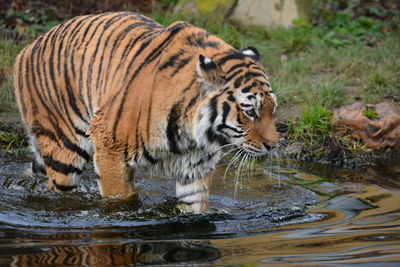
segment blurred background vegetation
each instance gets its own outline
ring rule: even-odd
[[[332,129],[330,119],[334,108],[359,101],[366,103],[377,103],[385,100],[400,103],[400,3],[395,0],[371,0],[367,1],[355,0],[340,0],[312,1],[312,18],[307,22],[301,19],[294,21],[294,26],[289,28],[277,27],[268,30],[253,26],[243,26],[222,16],[197,16],[177,14],[174,10],[179,0],[60,0],[41,0],[35,1],[16,0],[12,1],[1,1],[0,10],[0,111],[16,111],[16,105],[14,100],[12,78],[12,65],[17,54],[24,46],[55,25],[77,15],[126,10],[146,14],[165,26],[177,20],[188,21],[217,35],[237,49],[250,45],[258,48],[273,88],[277,92],[280,105],[278,119],[289,126],[289,130],[294,138],[304,138],[311,140],[320,134],[329,135]]]

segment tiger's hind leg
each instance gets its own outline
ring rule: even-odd
[[[91,157],[92,151],[91,141],[86,137],[68,136],[59,130],[57,131],[58,135],[54,134],[50,125],[46,125],[43,121],[41,125],[36,123],[35,127],[31,127],[32,131],[31,145],[31,149],[34,154],[34,161],[32,165],[32,171],[41,174],[46,174],[49,180],[48,183],[48,189],[55,191],[70,191],[78,187],[81,175]]]
[[[77,147],[66,147],[64,144],[56,148],[42,149],[43,153],[43,160],[45,164],[46,168],[47,175],[49,179],[48,184],[49,189],[57,192],[62,191],[70,191],[78,187],[80,180],[81,175],[85,169],[88,161],[90,160],[91,156],[89,153],[82,149]]]
[[[209,209],[209,194],[212,181],[212,173],[211,173],[201,178],[198,178],[194,180],[178,179],[176,182],[176,196],[179,202],[185,205],[185,211],[192,212],[198,214]]]

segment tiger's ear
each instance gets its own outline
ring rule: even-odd
[[[254,47],[248,46],[250,47],[246,47],[241,50],[241,53],[252,58],[257,61],[258,61],[262,60],[260,59],[260,55],[257,49]]]
[[[201,54],[200,53],[196,69],[198,76],[199,81],[202,83],[202,88],[204,89],[202,93],[208,93],[217,89],[223,83],[220,69],[217,65],[212,59],[205,57]]]

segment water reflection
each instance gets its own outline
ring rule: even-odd
[[[171,264],[176,265],[209,264],[215,262],[219,257],[219,253],[218,249],[207,241],[172,241],[122,242],[104,242],[104,240],[96,240],[90,239],[85,241],[82,236],[76,235],[76,244],[60,244],[48,245],[42,244],[32,248],[24,246],[16,248],[9,248],[2,250],[2,254],[12,256],[8,262],[2,262],[11,266],[129,266],[141,264],[148,265],[148,264],[157,265]],[[60,237],[54,237],[50,236],[46,239],[56,239]]]

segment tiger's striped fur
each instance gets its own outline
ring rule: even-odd
[[[68,191],[78,186],[79,178],[87,163],[93,156],[102,195],[107,196],[117,195],[127,198],[138,193],[134,186],[133,170],[138,167],[150,167],[176,177],[177,197],[196,213],[208,209],[208,199],[212,173],[220,157],[220,148],[230,143],[253,155],[263,155],[276,145],[278,141],[273,115],[277,103],[255,48],[250,47],[237,51],[215,36],[186,22],[176,22],[165,28],[147,17],[134,13],[120,12],[77,17],[55,27],[28,46],[17,57],[14,69],[15,93],[22,116],[29,129],[31,146],[34,156],[33,171],[49,176],[48,187],[56,191]]]

